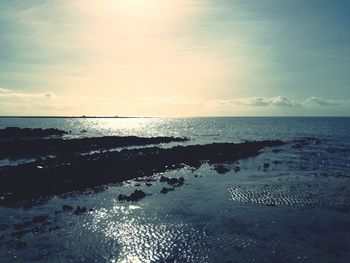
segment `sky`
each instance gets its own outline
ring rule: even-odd
[[[37,115],[162,116],[350,116],[350,1],[342,0],[175,0],[0,0],[0,115]]]

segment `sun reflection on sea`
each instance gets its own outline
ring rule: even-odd
[[[180,222],[176,222],[160,220],[158,216],[154,215],[153,217],[146,216],[145,207],[132,204],[122,204],[117,202],[109,209],[102,209],[94,212],[93,221],[90,226],[91,231],[102,233],[106,240],[114,240],[118,245],[119,252],[117,258],[112,258],[110,262],[152,262],[169,259],[179,252],[184,259],[190,259],[194,254],[190,247],[189,243],[196,239],[203,237],[204,233],[188,226]],[[194,241],[200,244],[199,240]]]
[[[113,118],[95,119],[91,119],[82,119],[81,121],[83,126],[87,127],[88,133],[105,135],[114,136],[140,136],[147,137],[168,135],[163,132],[165,130],[159,128],[163,126],[165,119],[155,118]]]
[[[142,263],[142,262],[138,257],[134,256],[127,256],[126,258],[119,261],[117,260],[112,260],[112,263]]]

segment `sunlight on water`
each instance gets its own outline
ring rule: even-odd
[[[115,263],[119,262],[120,263],[142,263],[142,262],[138,257],[134,256],[126,256],[126,258],[119,261],[115,260],[112,260],[113,263],[115,262]]]
[[[179,254],[182,259],[187,260],[192,260],[200,254],[196,250],[202,247],[197,245],[203,243],[199,241],[205,237],[205,233],[201,229],[197,229],[189,224],[185,224],[181,222],[174,222],[165,220],[157,216],[151,217],[145,214],[147,212],[139,206],[135,205],[124,206],[117,203],[111,210],[103,209],[94,212],[92,223],[86,225],[91,231],[103,233],[106,244],[110,244],[107,240],[112,240],[117,241],[120,252],[118,258],[110,260],[113,262],[156,262],[160,260],[170,259],[174,256]]]
[[[161,175],[168,177],[185,177],[185,184],[164,195],[159,193],[161,189],[169,186],[159,181],[157,174],[149,187],[143,182],[130,181],[124,184],[109,187],[105,191],[87,195],[75,196],[65,199],[57,198],[24,211],[15,209],[1,208],[0,219],[0,243],[5,247],[0,256],[6,258],[5,262],[12,262],[15,255],[18,262],[175,262],[224,262],[229,259],[238,262],[333,262],[335,253],[341,259],[348,258],[349,233],[348,228],[349,196],[350,138],[348,133],[350,120],[320,119],[238,118],[204,118],[184,119],[88,119],[27,120],[26,127],[55,127],[72,131],[72,136],[83,137],[89,136],[118,135],[155,136],[159,135],[184,136],[191,138],[190,143],[201,143],[227,141],[255,140],[273,138],[289,140],[290,144],[280,147],[277,152],[267,149],[257,156],[239,161],[240,172],[231,171],[224,175],[216,173],[208,164],[195,171],[185,169],[168,171]],[[23,229],[30,232],[33,227],[47,231],[38,234],[26,233],[20,238],[28,244],[26,249],[15,249],[13,243],[6,245],[5,241],[13,242],[14,223],[32,222],[33,216],[48,214],[49,224],[36,224]],[[135,190],[136,184],[149,195],[137,202],[118,202],[118,194],[129,194]],[[318,144],[311,143],[299,149],[292,148],[293,140],[305,134],[309,137],[315,136],[322,142]],[[68,204],[75,208],[84,205],[89,211],[78,216],[73,211],[62,211],[62,204]],[[16,120],[9,120],[4,126],[15,126]],[[264,169],[266,161],[270,166]]]
[[[68,118],[64,119],[24,119],[7,119],[0,122],[0,128],[17,126],[18,127],[41,128],[56,128],[71,132],[67,137],[112,136],[110,135],[125,136],[143,136],[147,137],[158,136],[172,136],[189,137],[193,143],[204,143],[228,141],[235,142],[247,140],[276,139],[289,139],[302,136],[340,136],[348,136],[348,130],[347,128],[350,124],[350,118],[346,118],[339,120],[335,118],[246,118],[233,118],[108,118],[91,118],[72,119]]]
[[[87,131],[91,133],[97,133],[95,132],[101,133],[105,135],[133,135],[146,136],[148,137],[154,135],[154,131],[153,127],[156,125],[161,125],[159,119],[145,118],[124,118],[120,119],[93,119],[81,120],[81,126],[85,126],[88,127]],[[161,133],[157,134],[161,136]]]

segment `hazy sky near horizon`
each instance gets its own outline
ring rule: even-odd
[[[350,16],[350,1],[338,0],[178,0],[0,0],[0,115],[94,115],[179,116],[224,115],[350,115]]]

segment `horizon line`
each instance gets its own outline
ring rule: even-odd
[[[257,117],[265,118],[269,117],[280,118],[331,118],[329,117],[336,118],[349,118],[350,115],[324,115],[320,116],[314,115],[297,115],[293,116],[281,115],[229,115],[214,115],[192,116],[95,116],[91,115],[91,116],[86,115],[74,116],[54,115],[50,116],[46,115],[0,115],[0,118],[82,118],[80,119],[89,118],[108,118],[113,119],[122,118],[120,119],[127,118],[217,118],[234,117],[241,118],[239,117],[246,118],[252,117],[259,118]]]

